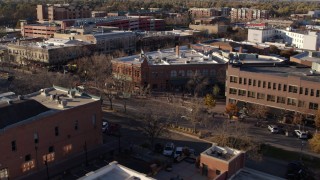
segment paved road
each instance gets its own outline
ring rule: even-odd
[[[122,141],[121,139],[122,147],[130,143],[138,144],[142,144],[148,140],[134,127],[137,122],[132,119],[126,117],[120,116],[114,113],[105,113],[105,117],[109,119],[111,122],[120,123],[122,124],[122,131],[121,129],[122,137]],[[157,139],[157,142],[163,143],[169,142],[173,142],[177,146],[187,146],[195,149],[196,153],[198,154],[202,152],[211,146],[211,143],[205,142],[203,140],[171,132],[165,137]],[[270,158],[264,158],[261,162],[257,162],[250,160],[246,161],[246,166],[250,168],[265,172],[276,176],[283,177],[285,173],[286,169],[287,162],[280,161]]]

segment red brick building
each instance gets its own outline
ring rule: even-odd
[[[224,180],[229,178],[243,168],[245,164],[245,153],[239,150],[234,149],[226,147],[221,147],[214,145],[213,146],[200,154],[200,162],[201,174],[208,177],[210,179],[215,179]]]
[[[137,87],[150,85],[151,89],[160,91],[169,90],[184,90],[185,86],[189,79],[197,75],[201,76],[208,77],[211,84],[219,83],[223,84],[225,81],[226,60],[216,52],[212,52],[218,50],[209,46],[199,45],[203,48],[196,47],[194,44],[195,48],[191,49],[177,46],[176,48],[155,51],[153,52],[143,53],[139,55],[132,56],[116,59],[112,61],[113,67],[113,72],[116,77],[124,77],[128,80],[133,82]]]
[[[101,101],[97,98],[89,95],[83,94],[75,90],[70,90],[58,87],[53,87],[31,94],[15,100],[9,100],[0,104],[0,126],[1,130],[0,135],[0,152],[2,155],[0,158],[0,177],[6,179],[14,179],[25,176],[43,169],[48,165],[50,167],[54,166],[58,163],[67,159],[72,156],[79,155],[102,144],[102,134],[101,130],[102,122]]]

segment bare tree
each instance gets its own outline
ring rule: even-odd
[[[255,104],[251,104],[250,106],[249,104],[248,111],[251,113],[249,114],[255,115],[258,119],[265,118],[266,118],[267,115],[270,110],[270,108],[266,106]]]
[[[314,119],[317,132],[318,132],[318,131],[320,128],[320,110],[319,108],[316,114],[315,119]]]
[[[187,89],[196,97],[200,94],[204,95],[203,94],[203,91],[209,83],[209,81],[207,77],[202,76],[196,72],[196,74],[195,72],[187,83]]]
[[[152,149],[154,146],[155,140],[166,133],[166,128],[168,124],[167,120],[165,118],[161,118],[161,117],[149,111],[149,113],[143,115],[142,119],[141,117],[142,123],[138,129],[142,131],[147,137]]]

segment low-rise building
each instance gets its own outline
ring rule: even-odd
[[[299,31],[288,28],[286,30],[282,29],[264,28],[260,29],[248,29],[248,41],[250,42],[261,43],[269,41],[280,41],[300,49],[313,50],[318,50],[320,46],[320,38],[319,33],[310,31]]]
[[[208,177],[210,179],[222,179],[220,180],[228,179],[238,172],[238,171],[244,167],[245,163],[245,153],[242,151],[234,149],[227,147],[221,147],[214,144],[214,145],[200,154],[200,164],[201,174]]]
[[[0,156],[1,167],[0,168],[1,178],[8,179],[12,179],[23,178],[30,174],[42,171],[48,166],[52,167],[55,166],[71,157],[79,155],[98,147],[103,143],[101,127],[102,123],[101,98],[80,92],[75,89],[67,89],[55,86],[51,88],[46,88],[32,94],[20,96],[16,98],[2,97],[0,101],[0,145],[1,147],[0,152],[3,156]]]
[[[227,30],[229,26],[230,25],[226,25],[217,23],[215,24],[189,24],[189,28],[195,30],[201,31],[205,31],[210,34],[217,34],[227,32]]]
[[[134,83],[138,87],[150,85],[151,89],[160,91],[169,90],[176,90],[185,91],[185,86],[189,79],[195,76],[207,76],[212,84],[218,83],[223,84],[225,81],[225,77],[226,63],[229,61],[217,50],[219,49],[206,45],[196,44],[189,48],[184,46],[168,49],[145,53],[138,55],[131,56],[115,59],[112,62],[114,77],[122,77]]]
[[[232,22],[245,21],[251,21],[257,19],[263,20],[265,19],[269,19],[270,15],[270,12],[267,10],[254,9],[246,8],[232,8],[230,13],[231,19]]]
[[[258,104],[264,106],[289,112],[298,112],[309,115],[315,115],[319,108],[320,96],[320,79],[319,58],[315,57],[312,57],[312,67],[300,64],[296,65],[289,65],[277,58],[258,55],[255,57],[241,57],[240,54],[238,60],[228,65],[226,87],[226,97],[227,103],[240,103]],[[293,57],[298,60],[300,56],[307,59],[304,54]]]
[[[91,54],[92,50],[92,47],[90,43],[75,40],[65,39],[61,39],[53,38],[43,42],[23,42],[19,40],[15,43],[9,43],[7,46],[10,59],[22,64],[26,64],[32,62],[44,64],[62,64],[67,62],[70,60],[75,59],[82,56]]]

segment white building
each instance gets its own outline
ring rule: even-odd
[[[282,41],[282,42],[292,46],[300,49],[313,50],[318,50],[320,46],[320,37],[319,33],[315,32],[307,31],[309,32],[300,32],[290,29],[292,28],[287,28],[286,30],[282,29],[249,29],[248,32],[248,41],[250,42],[261,43],[271,41]]]

